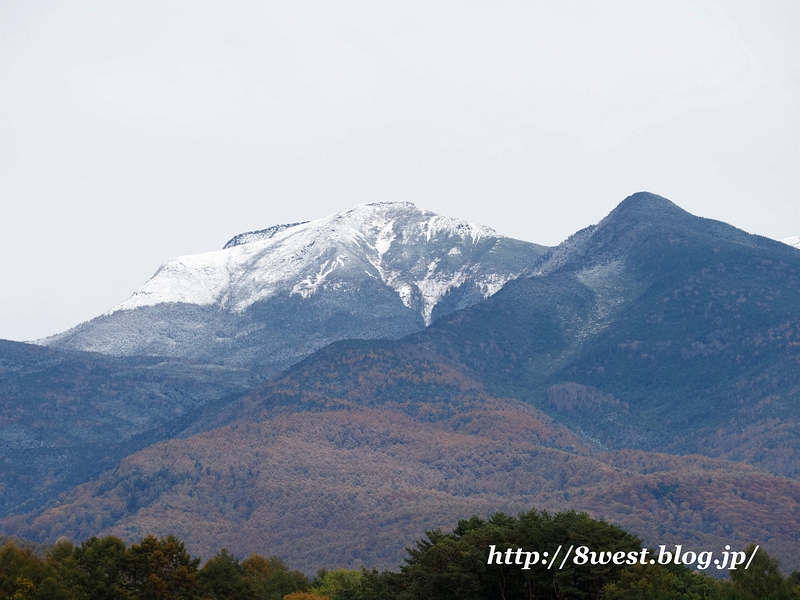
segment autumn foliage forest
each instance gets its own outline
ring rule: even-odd
[[[695,456],[684,457],[627,450],[596,454],[581,454],[530,442],[514,428],[540,431],[541,438],[555,445],[570,441],[524,408],[497,407],[496,413],[487,401],[480,420],[477,413],[455,415],[460,431],[441,423],[421,423],[409,417],[372,409],[283,415],[264,422],[225,427],[186,439],[159,443],[124,460],[119,468],[61,498],[59,503],[32,518],[13,521],[16,536],[38,541],[41,530],[80,541],[100,531],[131,542],[150,534],[178,536],[196,555],[209,556],[224,546],[240,557],[254,551],[267,555],[276,553],[307,573],[322,567],[355,568],[362,564],[381,569],[394,568],[421,531],[453,523],[466,514],[488,515],[499,509],[512,515],[535,506],[558,512],[568,506],[622,525],[652,545],[660,543],[720,547],[734,538],[761,544],[790,568],[800,567],[792,562],[800,533],[800,482],[772,477],[751,466]]]
[[[682,565],[660,563],[629,566],[601,560],[577,564],[567,561],[559,569],[536,563],[529,569],[497,559],[489,560],[490,553],[524,548],[554,555],[558,546],[581,545],[606,552],[640,554],[642,540],[618,527],[573,511],[551,514],[534,510],[512,517],[499,512],[484,520],[476,516],[460,521],[454,531],[431,530],[410,549],[399,571],[320,569],[312,580],[300,571],[291,569],[279,558],[253,554],[241,560],[223,548],[203,563],[189,554],[184,544],[173,536],[160,538],[150,535],[129,546],[117,537],[90,538],[77,546],[65,539],[45,548],[20,547],[12,539],[0,548],[0,600],[40,599],[45,600],[327,600],[432,599],[436,600],[609,599],[685,599],[788,600],[800,598],[800,571],[784,577],[775,559],[751,545],[745,553],[755,555],[748,569],[729,570],[730,580],[722,581]]]

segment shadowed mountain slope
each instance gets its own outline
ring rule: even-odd
[[[22,343],[0,340],[0,495],[0,514],[24,510],[52,501],[53,497],[117,464],[121,458],[156,441],[174,436],[194,420],[196,411],[206,404],[221,401],[226,402],[243,393],[258,380],[246,370],[228,367],[192,364],[173,359],[140,358],[113,358],[90,353],[68,352]]]
[[[515,281],[487,301],[443,319],[424,332],[407,338],[403,343],[420,344],[466,366],[490,393],[522,399],[606,446],[697,452],[751,461],[786,475],[800,474],[798,426],[800,390],[800,252],[781,243],[748,234],[727,225],[690,215],[665,199],[639,193],[626,200],[601,223],[575,235],[544,259],[541,276]],[[760,450],[752,448],[756,437]]]

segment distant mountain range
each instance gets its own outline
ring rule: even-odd
[[[781,558],[784,569],[800,568],[800,305],[800,250],[693,214],[658,196],[641,192],[626,199],[600,223],[583,229],[554,249],[529,245],[404,205],[367,205],[318,222],[283,226],[236,236],[222,252],[171,261],[131,299],[108,314],[50,340],[50,349],[8,342],[0,391],[12,398],[1,417],[20,432],[2,453],[8,464],[1,484],[13,493],[0,522],[2,532],[41,541],[110,533],[133,539],[146,533],[174,533],[203,555],[224,546],[237,553],[277,553],[308,572],[322,566],[397,567],[405,548],[425,529],[448,527],[467,514],[542,508],[587,510],[641,535],[650,544],[682,544],[702,549],[755,542]],[[361,323],[384,319],[396,307],[410,333],[377,334],[391,327],[378,323],[364,335],[347,335],[312,352],[322,337],[273,361],[257,332],[324,322],[340,302]],[[89,469],[36,488],[36,456],[76,456],[78,448],[119,435],[128,426],[140,439],[98,461],[104,472]],[[173,358],[106,356],[70,350],[95,344],[119,355],[137,348],[173,348]],[[216,345],[218,321],[203,318],[223,313],[230,341]],[[283,279],[267,268],[285,251]],[[261,295],[267,273],[273,273],[272,295]],[[266,380],[264,374],[290,362],[295,364]],[[273,312],[277,298],[292,310]],[[505,278],[499,291],[489,284]]]
[[[133,296],[104,315],[40,342],[50,347],[125,356],[141,355],[177,357],[255,367],[274,373],[335,340],[359,338],[398,338],[427,326],[437,317],[478,302],[496,292],[508,281],[528,272],[547,248],[501,236],[490,228],[420,210],[409,202],[366,204],[311,222],[280,225],[235,236],[220,251],[176,258],[165,263]]]

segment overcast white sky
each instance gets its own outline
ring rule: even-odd
[[[128,297],[170,257],[219,249],[234,234],[278,223],[314,219],[361,202],[408,199],[422,208],[484,224],[512,237],[554,245],[578,229],[599,220],[627,195],[644,189],[667,197],[694,214],[724,220],[746,230],[778,239],[800,233],[800,1],[557,1],[205,2],[201,1],[47,2],[4,0],[0,5],[0,338],[28,340],[59,332],[105,311]]]

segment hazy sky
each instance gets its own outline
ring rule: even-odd
[[[422,208],[492,226],[502,234],[550,245],[602,217],[627,195],[642,189],[662,194],[691,212],[777,239],[800,233],[800,1],[523,1],[205,2],[201,1],[47,2],[4,0],[0,5],[0,268],[0,338],[27,340],[59,332],[101,313],[125,299],[169,257],[219,249],[234,234],[278,223],[314,219],[361,202],[408,199]]]

